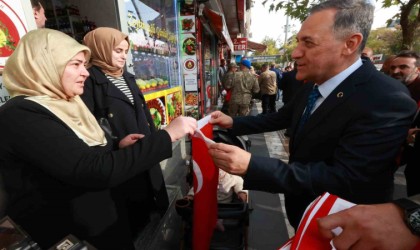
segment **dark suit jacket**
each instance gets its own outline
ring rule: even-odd
[[[233,132],[238,135],[274,131],[291,127],[290,156],[288,164],[276,159],[252,156],[245,179],[245,188],[264,191],[285,193],[287,214],[292,225],[296,227],[307,205],[320,194],[329,192],[356,203],[377,203],[389,201],[392,195],[395,159],[405,138],[416,108],[406,88],[398,82],[377,71],[370,62],[366,62],[337,87],[312,114],[300,132],[296,134],[297,126],[306,104],[312,85],[305,85],[292,101],[275,113],[254,117],[240,117],[234,119]]]
[[[291,101],[294,96],[303,85],[303,81],[300,81],[296,79],[297,70],[291,70],[293,71],[283,73],[283,76],[281,80],[280,88],[283,92],[282,93],[282,101],[285,105],[289,102]]]
[[[0,203],[0,211],[5,211],[0,216],[8,215],[26,231],[45,249],[49,248],[70,233],[81,239],[86,240],[100,249],[105,249],[100,245],[104,245],[112,249],[124,249],[123,245],[132,245],[128,227],[120,227],[108,228],[117,221],[116,206],[109,197],[109,189],[120,185],[142,172],[146,171],[156,164],[172,155],[172,144],[169,134],[163,130],[144,138],[132,146],[122,150],[111,151],[110,147],[104,146],[90,147],[85,143],[64,123],[44,107],[32,101],[26,100],[22,97],[14,97],[0,108],[0,186],[5,192],[7,197],[6,202]]]
[[[116,143],[125,136],[132,133],[140,133],[149,136],[156,131],[151,115],[147,106],[143,95],[135,82],[134,76],[127,72],[122,73],[124,78],[133,95],[134,101],[134,106],[123,92],[108,80],[102,71],[98,67],[92,66],[89,70],[90,75],[85,82],[84,94],[81,97],[93,114],[98,118],[98,106],[103,107],[104,102],[106,107],[105,113],[113,130],[113,134],[118,137]],[[162,214],[166,211],[169,203],[165,185],[160,165],[156,164],[148,171],[136,176],[113,191],[115,196],[120,198],[125,197],[131,201],[137,202],[139,207],[134,208],[133,216],[140,216],[138,215],[146,210],[140,210],[146,207],[145,203],[155,203],[151,209],[157,209]],[[103,94],[100,100],[95,99],[95,92],[99,92]],[[136,218],[129,218],[131,223],[135,223]],[[148,212],[142,215],[142,217],[148,217]],[[144,150],[148,151],[147,144],[145,144]]]

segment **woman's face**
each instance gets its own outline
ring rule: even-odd
[[[127,55],[129,47],[129,45],[127,41],[125,40],[123,40],[120,44],[115,47],[112,52],[112,66],[117,67],[121,69],[123,68],[126,62]]]
[[[79,95],[83,94],[84,86],[85,79],[89,76],[89,72],[87,71],[85,66],[87,62],[86,61],[84,52],[80,52],[75,56],[68,62],[66,66],[63,74],[61,80],[64,92],[69,98]]]

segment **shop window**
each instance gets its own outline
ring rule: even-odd
[[[177,28],[174,1],[165,0],[157,1],[146,1],[133,0],[125,2],[127,11],[127,20],[132,56],[132,63],[129,65],[134,73],[137,80],[137,84],[145,94],[177,86],[180,84],[179,77],[179,71],[177,47]]]

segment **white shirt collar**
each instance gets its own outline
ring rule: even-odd
[[[320,85],[318,87],[319,91],[321,94],[323,99],[326,99],[331,92],[341,83],[351,74],[355,71],[361,66],[363,65],[361,58],[357,60],[350,66],[346,69],[335,76],[326,81]]]

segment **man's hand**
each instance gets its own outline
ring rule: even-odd
[[[192,135],[195,133],[195,129],[197,128],[197,122],[194,118],[188,117],[180,116],[171,121],[171,122],[163,129],[167,131],[171,138],[171,141],[174,142],[182,138],[187,134]]]
[[[231,128],[233,125],[233,119],[220,111],[216,111],[211,113],[211,117],[209,121],[210,124],[217,125],[223,128]]]
[[[144,135],[142,134],[130,134],[120,140],[119,144],[119,148],[121,149],[129,146],[134,144],[135,143],[140,139],[144,137]]]
[[[420,239],[412,233],[405,224],[403,218],[403,211],[394,204],[390,203],[376,205],[359,205],[325,217],[318,220],[318,224],[321,235],[326,238],[333,239],[334,246],[338,249],[367,250],[371,249],[392,250],[404,250],[413,249]],[[337,227],[341,227],[343,231],[340,235],[334,236],[331,230]]]
[[[229,173],[237,175],[245,175],[247,171],[251,156],[250,153],[243,150],[238,147],[221,143],[216,143],[209,146],[209,154],[211,155],[216,166]]]

